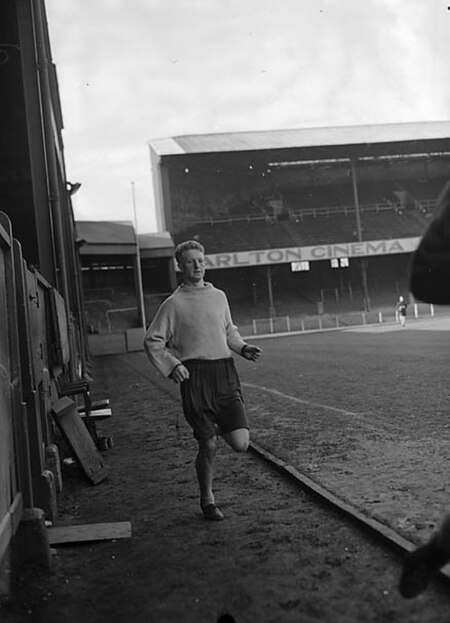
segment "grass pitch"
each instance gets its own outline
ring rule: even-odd
[[[258,342],[264,350],[264,358],[255,364],[238,363],[255,440],[361,509],[397,529],[410,539],[420,541],[427,537],[450,503],[450,423],[448,397],[450,386],[450,320],[443,318],[425,321],[409,322],[404,330],[398,325],[381,325],[341,331],[269,338]]]

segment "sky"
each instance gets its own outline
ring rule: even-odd
[[[138,233],[156,232],[149,139],[204,133],[277,130],[329,126],[450,120],[450,0],[45,0],[53,60],[56,65],[64,123],[63,137],[68,182],[83,184],[72,200],[76,220],[99,220],[136,221]]]

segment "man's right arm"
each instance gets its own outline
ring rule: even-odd
[[[173,316],[173,310],[170,304],[163,303],[156,314],[145,335],[143,345],[146,353],[151,363],[166,377],[171,377],[176,371],[181,364],[180,360],[175,357],[170,351],[167,345],[169,344],[172,336]]]

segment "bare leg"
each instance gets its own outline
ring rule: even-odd
[[[215,502],[212,487],[214,472],[215,457],[217,446],[217,437],[215,436],[208,439],[199,440],[199,447],[195,465],[200,491],[200,497],[201,505],[204,506]]]
[[[216,505],[212,486],[214,474],[215,457],[217,446],[217,437],[215,436],[205,440],[199,440],[199,448],[196,460],[196,469],[200,492],[200,503],[205,519],[215,521],[219,521],[224,519],[224,515]]]

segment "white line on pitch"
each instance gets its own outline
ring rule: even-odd
[[[374,430],[380,433],[380,428],[389,429],[398,432],[398,429],[386,423],[377,427],[369,422],[364,414],[358,413],[324,404],[313,402],[308,400],[304,400],[292,395],[286,394],[278,390],[244,382],[241,385],[261,391],[289,400],[289,401],[334,412],[361,420],[365,426]]]
[[[272,394],[289,400],[295,402],[306,405],[318,407],[324,409],[334,411],[345,415],[356,416],[362,417],[361,415],[354,412],[343,409],[306,400],[301,399],[297,397],[286,394],[277,390],[249,383],[244,382],[242,385],[255,389],[264,391]]]

